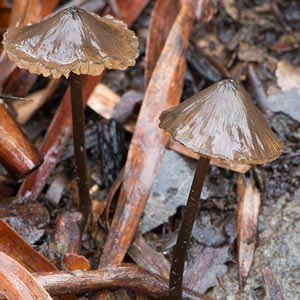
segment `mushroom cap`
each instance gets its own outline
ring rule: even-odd
[[[4,35],[3,43],[10,59],[16,63],[18,67],[28,69],[31,73],[42,74],[45,76],[52,74],[54,78],[58,78],[62,75],[68,77],[70,72],[81,74],[100,75],[104,68],[115,69],[124,69],[135,64],[135,59],[138,55],[138,41],[133,31],[127,29],[126,24],[110,16],[101,17],[93,13],[89,13],[80,8],[67,8],[50,17],[39,23],[16,28],[9,28]]]
[[[160,117],[160,127],[171,134],[172,138],[201,155],[210,158],[218,158],[229,161],[251,164],[263,164],[277,158],[283,150],[284,146],[282,142],[278,140],[259,111],[253,103],[251,97],[243,87],[232,80],[224,80],[214,84],[198,93],[177,106],[163,112]]]

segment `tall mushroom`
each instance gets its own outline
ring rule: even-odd
[[[135,59],[138,55],[138,41],[133,31],[127,29],[126,24],[110,16],[102,17],[75,7],[65,9],[37,24],[15,28],[9,28],[4,36],[3,45],[10,59],[16,63],[18,67],[28,69],[30,72],[47,76],[52,75],[55,79],[61,76],[70,77],[70,81],[72,104],[73,136],[80,204],[80,208],[84,216],[84,222],[83,227],[85,227],[91,207],[89,196],[88,180],[87,176],[85,142],[84,137],[84,113],[80,74],[97,75],[101,74],[104,68],[113,69],[124,69],[135,64]]]
[[[173,254],[170,275],[169,300],[182,300],[182,281],[187,248],[199,204],[200,197],[205,175],[208,169],[210,159],[216,157],[228,161],[252,164],[264,164],[277,158],[283,150],[283,143],[279,141],[269,127],[266,121],[252,102],[251,97],[243,87],[232,80],[224,80],[214,84],[188,99],[179,105],[161,113],[159,126],[166,131],[178,142],[200,154],[200,158],[196,170],[183,219]]]

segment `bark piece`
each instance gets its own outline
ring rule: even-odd
[[[227,272],[227,267],[225,263],[231,260],[229,253],[229,246],[225,244],[225,246],[217,248],[197,246],[191,254],[191,257],[188,262],[186,270],[184,274],[184,285],[187,287],[200,293],[204,293],[210,288],[219,285],[218,277],[223,277]]]
[[[21,178],[27,175],[36,169],[42,162],[42,158],[35,148],[27,138],[22,130],[16,122],[8,112],[5,107],[2,100],[0,98],[0,138],[1,142],[0,147],[0,163],[11,173],[18,178]]]
[[[9,300],[52,300],[52,299],[45,289],[44,289],[28,271],[18,263],[7,255],[0,251],[0,288],[4,293],[5,297]]]
[[[151,77],[151,76],[164,45],[173,24],[179,11],[179,5],[178,0],[160,0],[156,2],[152,13],[149,26],[149,31],[146,48],[146,54],[145,61],[146,59],[145,72],[145,81],[147,86],[149,82]]]
[[[165,134],[157,128],[157,124],[159,112],[166,107],[176,104],[179,100],[178,88],[182,89],[185,62],[184,55],[188,42],[189,34],[192,28],[193,14],[193,7],[191,3],[185,3],[182,8],[173,26],[148,86],[138,119],[135,132],[132,139],[125,168],[124,182],[119,197],[120,200],[117,207],[110,232],[105,246],[103,255],[101,259],[101,266],[108,264],[117,264],[121,263],[132,239],[137,226],[144,209],[156,171],[167,142],[167,138]],[[181,36],[181,43],[178,45],[178,35]],[[167,67],[168,75],[162,77]]]
[[[57,269],[52,263],[39,253],[35,250],[28,244],[9,226],[2,220],[0,218],[0,251],[8,255],[19,263],[24,267],[30,272],[50,272],[57,271]],[[62,300],[74,300],[77,298],[72,294],[62,296],[54,299]]]
[[[85,271],[61,272],[63,271],[39,274],[34,274],[35,279],[52,295],[63,295],[60,297],[65,297],[69,293],[81,293],[88,290],[107,289],[118,289],[123,288],[144,293],[156,299],[164,300],[167,299],[168,289],[168,282],[164,279],[141,268],[130,265],[123,266],[104,268],[94,271],[83,272]],[[197,293],[188,289],[185,289],[183,295],[183,300],[212,300],[210,297]],[[0,299],[4,298],[0,293]]]
[[[243,289],[251,267],[253,259],[256,243],[257,234],[258,218],[259,211],[260,205],[260,194],[258,190],[255,186],[254,180],[252,176],[247,181],[244,175],[240,175],[238,179],[238,188],[237,192],[240,198],[238,209],[237,223],[238,233],[238,258],[240,277],[240,285],[241,289]]]
[[[149,0],[125,0],[127,1],[121,0],[110,0],[108,1],[112,10],[116,16],[124,21],[129,24],[132,24],[137,18],[149,2]]]
[[[168,279],[170,270],[170,265],[168,261],[164,256],[164,255],[160,253],[155,251],[152,247],[148,245],[141,235],[138,235],[134,240],[128,251],[132,259],[141,267],[151,272],[167,279]]]
[[[278,282],[276,278],[274,273],[269,269],[265,269],[262,271],[263,275],[265,288],[266,294],[265,300],[284,300],[284,297],[282,291]]]

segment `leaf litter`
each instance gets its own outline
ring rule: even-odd
[[[187,266],[195,288],[202,292],[210,288],[209,294],[216,299],[262,299],[274,288],[288,299],[300,297],[296,287],[300,284],[295,270],[300,269],[298,252],[299,246],[299,230],[297,220],[299,205],[300,176],[298,168],[300,162],[299,147],[299,86],[298,82],[299,60],[297,53],[299,46],[299,15],[297,11],[297,1],[279,1],[275,5],[247,2],[240,7],[231,1],[220,1],[210,12],[211,23],[206,24],[199,22],[195,24],[192,39],[196,47],[189,49],[188,63],[183,94],[185,98],[226,74],[231,74],[236,79],[244,80],[247,76],[247,64],[251,61],[265,91],[269,91],[268,106],[273,114],[267,116],[269,123],[286,145],[283,156],[275,162],[257,170],[266,189],[260,190],[262,202],[257,226],[258,236],[253,262],[244,292],[240,294],[237,277],[239,267],[236,263],[237,257],[234,244],[237,235],[235,217],[238,201],[236,191],[237,175],[231,171],[214,167],[207,179],[209,183],[203,195],[203,207],[194,228],[190,255]],[[46,163],[39,176],[24,181],[19,192],[19,202],[31,194],[33,199],[40,200],[31,208],[39,215],[44,217],[45,206],[50,213],[37,223],[27,218],[31,211],[26,209],[30,202],[17,203],[13,210],[5,203],[2,210],[4,218],[16,218],[17,230],[45,255],[49,255],[48,249],[50,236],[54,236],[58,216],[69,210],[74,210],[73,197],[77,193],[71,191],[72,170],[69,165],[72,158],[71,150],[61,159],[61,155],[70,135],[68,130],[67,104],[61,112],[61,117],[49,131],[48,136],[55,129],[62,129],[52,140],[48,138],[41,148],[46,157]],[[171,247],[174,243],[185,200],[185,195],[194,166],[194,160],[166,150],[161,168],[152,187],[152,191],[139,228],[145,238],[143,242],[154,246],[152,250],[146,247],[134,254],[136,262],[140,262],[141,256],[155,257],[154,252],[163,251],[166,261],[171,258]],[[102,113],[106,107],[102,105],[99,114],[108,118],[115,116],[115,108],[128,89],[143,95],[144,91],[142,74],[144,62],[142,57],[136,66],[124,74],[120,72],[108,72],[104,79],[106,85],[113,89],[118,95],[100,91],[106,97],[105,102],[109,109]],[[93,266],[97,266],[112,214],[115,210],[117,197],[111,196],[111,207],[106,210],[108,218],[93,227],[97,232],[86,236],[80,250],[89,259]],[[30,132],[37,145],[41,145],[45,126],[49,124],[64,90],[65,83],[61,82],[59,88],[41,108],[33,108],[36,112],[25,127],[35,129]],[[104,200],[113,181],[121,166],[117,167],[116,174],[105,183],[106,178],[99,175],[101,169],[98,164],[98,143],[91,141],[89,163],[96,202]],[[36,79],[21,72],[14,71],[5,92],[19,91],[19,97],[26,97]],[[1,195],[16,196],[19,184],[1,170]],[[153,4],[149,4],[134,28],[139,32],[140,39],[144,41]],[[53,196],[53,202],[46,200],[46,196],[57,176],[63,176],[63,181],[68,183]],[[120,1],[109,1],[111,5],[116,4],[114,11],[124,18],[128,15],[131,21],[137,16],[126,14]],[[133,132],[139,107],[138,101],[137,106],[127,112],[131,122],[127,129]],[[86,96],[93,94],[101,101],[99,94],[93,90],[98,80],[85,83]],[[143,295],[121,292],[114,299],[145,299]],[[3,66],[1,82],[12,72],[12,67],[7,61]],[[97,125],[100,117],[87,109],[88,121]],[[2,237],[1,251],[10,243],[19,245],[21,241],[14,242]],[[26,245],[20,259],[33,263],[24,253],[29,250]],[[48,85],[38,81],[33,89],[38,90]],[[23,78],[28,80],[22,90],[18,81]],[[142,11],[147,1],[136,1]],[[261,272],[267,268],[272,270],[272,274],[264,272],[265,283]],[[36,10],[31,10],[33,20],[39,17]],[[174,155],[170,165],[164,164],[168,157]],[[200,262],[212,260],[205,269]],[[91,137],[97,140],[98,133],[94,129]],[[54,270],[45,268],[35,269],[40,272]],[[12,22],[16,22],[17,11],[13,11],[15,15]],[[121,110],[120,119],[127,113]],[[41,8],[48,12],[52,7]],[[53,148],[48,146],[52,143],[56,143]],[[38,264],[44,265],[38,257]],[[247,86],[249,82],[242,81]],[[258,178],[254,178],[257,185]],[[14,236],[10,230],[8,234]]]

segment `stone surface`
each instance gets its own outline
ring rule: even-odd
[[[300,122],[300,100],[299,102],[300,94],[300,90],[294,88],[292,89],[281,93],[277,93],[273,95],[268,98],[269,104],[271,111],[276,112],[282,112],[289,115],[290,117],[299,122]]]
[[[300,244],[300,189],[293,195],[287,193],[272,203],[270,200],[263,202],[259,220],[264,230],[259,233],[259,238],[258,243],[249,277],[243,293],[239,295],[238,269],[237,265],[230,266],[227,274],[224,278],[226,292],[220,287],[214,288],[209,294],[216,299],[233,300],[239,299],[244,300],[264,300],[264,294],[262,270],[268,268],[273,271],[282,289],[285,299],[300,299],[300,279],[299,275],[300,265],[300,258],[299,254]]]
[[[196,161],[192,159],[186,158],[179,154],[170,150],[166,150],[162,163],[152,187],[151,193],[139,228],[140,232],[144,233],[164,223],[168,223],[168,218],[175,214],[178,207],[186,205],[196,166]],[[228,192],[228,184],[229,180],[217,173],[217,178],[211,178],[209,186],[207,183],[209,174],[206,178],[201,196],[202,201],[212,197],[224,197]],[[211,176],[214,177],[214,172],[210,171]]]

